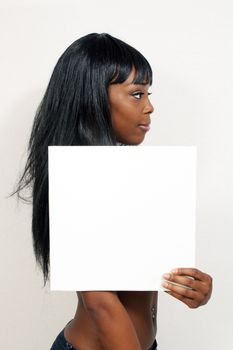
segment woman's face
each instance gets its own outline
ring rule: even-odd
[[[148,97],[150,93],[148,93],[149,85],[136,84],[132,84],[135,74],[135,70],[132,70],[127,80],[120,84],[111,84],[108,89],[108,94],[110,106],[113,129],[114,129],[118,142],[130,145],[139,145],[144,139],[146,132],[149,131],[150,121],[150,115],[154,110],[154,109]]]

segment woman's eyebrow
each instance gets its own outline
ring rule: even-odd
[[[145,86],[149,84],[147,83],[136,83],[130,82],[132,83],[128,83],[127,86],[131,85],[136,86]]]

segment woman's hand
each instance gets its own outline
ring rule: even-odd
[[[212,278],[207,274],[195,268],[178,268],[173,270],[169,273],[164,274],[163,277],[166,281],[162,285],[167,289],[168,289],[167,293],[176,298],[180,300],[184,303],[191,308],[196,308],[207,303],[210,298],[212,291]],[[178,286],[168,282],[174,282],[182,285],[183,286]]]

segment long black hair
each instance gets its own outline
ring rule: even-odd
[[[24,170],[12,195],[16,193],[21,200],[28,201],[22,194],[22,190],[26,188],[30,190],[33,206],[32,221],[33,246],[36,259],[43,271],[45,285],[49,277],[49,219],[48,196],[48,145],[115,145],[117,141],[111,122],[111,113],[108,98],[108,85],[122,83],[127,79],[134,67],[136,72],[134,83],[152,84],[152,71],[148,62],[142,54],[126,43],[106,33],[99,34],[91,33],[73,42],[65,51],[59,59],[53,71],[47,88],[43,98],[36,112],[28,146],[28,156]]]

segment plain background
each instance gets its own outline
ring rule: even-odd
[[[155,109],[152,119],[152,128],[144,144],[167,145],[198,145],[197,214],[197,264],[200,269],[212,275],[214,279],[214,287],[212,299],[206,306],[193,310],[163,292],[159,293],[158,328],[158,341],[161,349],[232,349],[233,309],[232,287],[233,205],[233,143],[232,139],[233,121],[232,116],[233,58],[232,41],[233,23],[232,19],[233,1],[202,0],[118,1],[34,1],[12,0],[0,2],[1,63],[0,67],[1,87],[0,123],[1,179],[0,198],[1,202],[0,253],[1,272],[0,307],[0,332],[1,346],[8,349],[24,350],[29,349],[40,350],[49,348],[56,335],[73,316],[76,308],[76,293],[50,292],[49,287],[43,288],[42,276],[35,264],[32,248],[30,225],[31,207],[17,203],[15,198],[6,199],[12,188],[25,160],[26,148],[35,111],[43,95],[53,69],[60,55],[76,38],[91,32],[108,32],[136,47],[148,58],[154,71],[154,81],[151,99]]]

